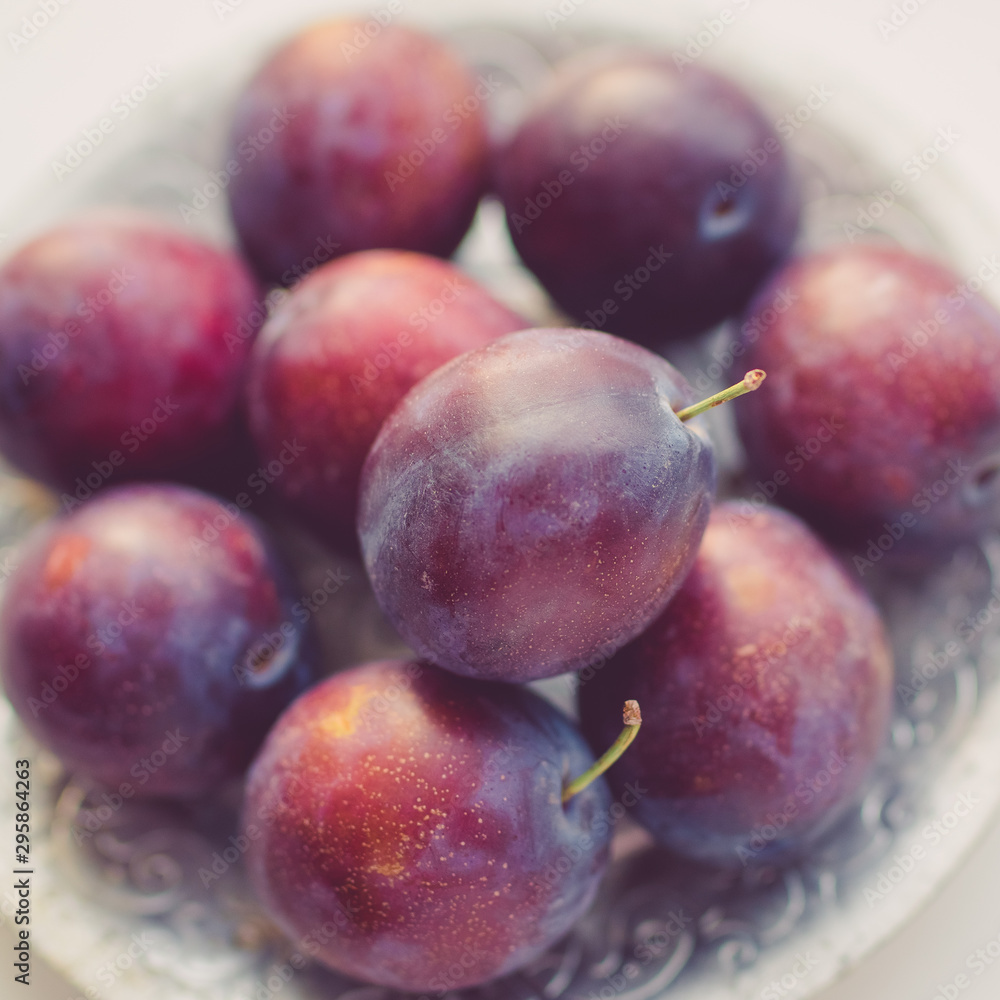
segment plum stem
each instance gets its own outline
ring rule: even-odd
[[[676,411],[676,415],[682,422],[694,417],[715,406],[757,389],[765,379],[766,373],[760,369],[754,369],[746,374],[740,382],[711,396],[700,402]]]
[[[565,786],[562,795],[562,801],[564,805],[575,795],[585,788],[618,760],[637,735],[642,721],[638,702],[634,700],[627,700],[624,705],[623,716],[624,728],[610,748],[589,768]]]

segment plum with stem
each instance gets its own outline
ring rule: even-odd
[[[660,612],[691,567],[715,491],[715,465],[710,443],[673,411],[693,401],[691,387],[669,363],[636,344],[592,330],[534,329],[510,334],[448,363],[415,386],[384,423],[361,472],[359,534],[366,567],[383,610],[418,655],[448,669],[475,677],[520,682],[581,668],[599,649],[616,648],[635,636]]]
[[[559,710],[526,688],[469,679],[413,660],[364,663],[331,677],[299,697],[279,719],[249,771],[243,828],[254,832],[246,858],[260,901],[284,930],[296,938],[330,922],[338,928],[316,956],[328,966],[360,979],[408,991],[449,991],[489,980],[525,965],[566,932],[588,907],[607,862],[612,818],[605,779],[589,772],[585,786],[566,797],[567,784],[596,763],[575,727]]]

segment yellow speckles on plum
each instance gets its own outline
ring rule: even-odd
[[[774,604],[776,597],[776,589],[774,581],[766,570],[756,566],[742,565],[731,568],[726,577],[726,588],[734,606],[746,612],[753,613],[763,611]]]
[[[399,859],[391,862],[376,862],[369,866],[366,870],[371,873],[377,874],[392,879],[404,873],[406,867]]]
[[[337,739],[341,739],[351,735],[356,731],[359,711],[370,699],[370,693],[366,686],[360,684],[351,688],[348,701],[346,706],[336,711],[331,711],[324,715],[318,727],[320,732],[325,736]],[[366,763],[372,762],[376,759],[373,754],[366,758]],[[368,765],[375,768],[374,762]]]

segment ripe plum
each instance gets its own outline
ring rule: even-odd
[[[260,831],[250,842],[246,863],[259,897],[281,926],[296,939],[330,923],[337,928],[316,956],[326,964],[355,977],[407,991],[449,991],[491,979],[524,965],[565,933],[589,905],[607,861],[611,821],[608,788],[601,777],[562,804],[565,783],[592,765],[593,758],[575,727],[556,708],[526,688],[467,679],[418,662],[377,661],[338,673],[300,696],[279,719],[249,771],[243,828]]]
[[[835,821],[851,803],[886,740],[892,700],[893,663],[878,611],[814,534],[794,516],[776,508],[762,508],[748,522],[731,501],[714,509],[693,568],[663,615],[578,690],[583,729],[594,748],[615,735],[618,720],[610,708],[619,696],[635,697],[643,707],[643,736],[607,773],[614,790],[630,784],[643,792],[634,814],[660,841],[680,853],[724,866],[766,863],[793,855]]]
[[[204,457],[238,451],[246,437],[239,410],[246,360],[256,329],[247,323],[256,308],[257,288],[247,268],[234,253],[205,244],[136,209],[103,209],[57,226],[19,249],[0,270],[0,449],[16,466],[66,493],[69,507],[112,481],[194,475]]]
[[[708,515],[716,480],[710,443],[673,411],[691,400],[692,388],[668,362],[635,344],[593,330],[535,329],[510,334],[448,363],[415,386],[385,422],[363,468],[358,532],[365,561],[378,600],[405,640],[424,658],[457,672],[487,679],[523,681],[578,669],[600,650],[605,654],[632,638],[660,612],[691,566]]]
[[[266,323],[252,353],[247,391],[249,420],[260,456],[265,462],[276,456],[290,439],[298,442],[303,451],[278,482],[283,495],[321,536],[342,548],[355,548],[358,483],[362,464],[386,416],[415,383],[454,356],[484,345],[498,336],[530,325],[454,266],[433,256],[381,249],[348,255],[322,267],[297,286]]]
[[[751,306],[744,359],[769,371],[769,392],[755,394],[736,414],[753,477],[781,484],[776,500],[794,510],[825,534],[843,542],[888,537],[888,547],[917,540],[951,542],[1000,524],[1000,313],[948,267],[896,245],[853,243],[799,258],[778,273]],[[783,312],[767,309],[779,290],[789,303]],[[874,561],[860,550],[856,564],[862,574]],[[771,317],[770,325],[752,323],[758,311]]]
[[[362,22],[342,19],[314,24],[291,39],[257,72],[238,101],[230,131],[228,162],[232,165],[228,191],[231,214],[245,250],[263,278],[285,285],[293,284],[308,256],[324,259],[356,250],[391,247],[449,256],[469,227],[486,180],[487,142],[483,104],[495,89],[492,81],[474,78],[448,46],[428,34],[394,24],[385,25],[373,39],[365,35]]]
[[[518,253],[561,307],[581,324],[656,345],[665,338],[696,334],[743,308],[766,274],[788,253],[797,233],[801,199],[784,148],[762,112],[736,83],[698,66],[678,67],[668,53],[612,47],[586,52],[562,65],[509,143],[496,155],[496,187],[505,205],[509,230]]]
[[[306,622],[293,614],[293,594],[268,540],[250,517],[194,489],[175,485],[143,484],[111,488],[67,515],[45,524],[27,545],[22,561],[10,580],[0,619],[3,679],[6,692],[26,727],[72,771],[96,778],[128,798],[135,794],[192,797],[212,792],[222,781],[241,775],[280,710],[313,679],[315,655]]]

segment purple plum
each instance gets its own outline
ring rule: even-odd
[[[341,19],[311,25],[282,46],[254,76],[238,101],[230,131],[228,159],[230,211],[246,253],[264,279],[285,285],[294,284],[306,260],[384,246],[448,256],[456,248],[471,222],[486,181],[487,137],[483,105],[496,87],[492,81],[474,78],[448,45],[426,33],[392,23],[367,36],[362,21]]]
[[[329,925],[334,928],[315,957],[350,976],[402,990],[446,992],[489,980],[525,965],[562,936],[587,909],[606,865],[611,824],[606,783],[600,778],[563,803],[564,785],[594,763],[580,734],[558,710],[528,689],[463,678],[419,662],[374,661],[337,674],[301,695],[279,719],[249,771],[243,825],[250,833],[247,860],[250,877],[265,908],[294,940]]]
[[[909,549],[912,542],[951,544],[1000,522],[1000,312],[943,264],[894,245],[855,242],[805,256],[781,270],[750,308],[741,360],[768,370],[768,392],[754,394],[736,414],[748,457],[751,477],[780,486],[776,501],[796,511],[827,537],[856,545],[856,566],[861,575],[890,548]],[[769,308],[779,291],[787,304],[782,312]]]
[[[557,302],[578,323],[652,344],[702,331],[743,308],[761,282],[789,251],[797,233],[801,199],[784,147],[763,113],[737,83],[697,66],[678,66],[670,53],[609,46],[584,52],[561,65],[517,131],[495,159],[496,186],[505,206],[509,230],[517,252]]]
[[[282,495],[317,533],[339,548],[356,549],[357,487],[362,465],[384,419],[416,382],[453,357],[529,325],[452,264],[431,256],[402,251],[379,250],[351,254],[321,267],[297,286],[266,323],[252,353],[247,391],[249,420],[261,459],[272,460],[293,439],[303,450],[277,483]]]
[[[244,263],[233,253],[179,232],[154,216],[131,209],[99,209],[53,228],[21,248],[0,269],[0,451],[20,469],[64,492],[68,508],[110,483],[128,479],[188,478],[201,483],[207,456],[216,467],[243,448],[247,437],[239,407],[247,358],[256,328],[250,320],[258,306],[256,285]]]
[[[581,668],[593,656],[630,640],[660,612],[692,564],[714,494],[715,465],[710,443],[673,411],[691,401],[691,387],[669,363],[638,345],[592,330],[534,329],[511,334],[453,360],[417,384],[385,421],[362,471],[359,522],[360,544],[377,599],[402,636],[421,657],[456,672],[491,680],[525,681]]]
[[[645,720],[640,740],[607,773],[613,789],[636,788],[640,798],[633,815],[664,844],[684,855],[726,867],[769,863],[799,854],[850,807],[888,737],[894,665],[878,609],[803,521],[777,508],[762,508],[748,521],[734,502],[724,503],[714,509],[692,570],[662,616],[578,690],[583,729],[594,748],[617,733],[618,720],[612,706],[620,696],[637,699]]]
[[[0,620],[2,678],[8,697],[28,730],[60,758],[68,770],[103,782],[125,798],[138,794],[190,798],[214,792],[220,783],[242,774],[276,716],[315,677],[315,652],[307,617],[297,613],[290,581],[262,530],[247,514],[196,490],[172,484],[141,484],[111,488],[71,512],[41,526],[28,542],[8,586]]]

